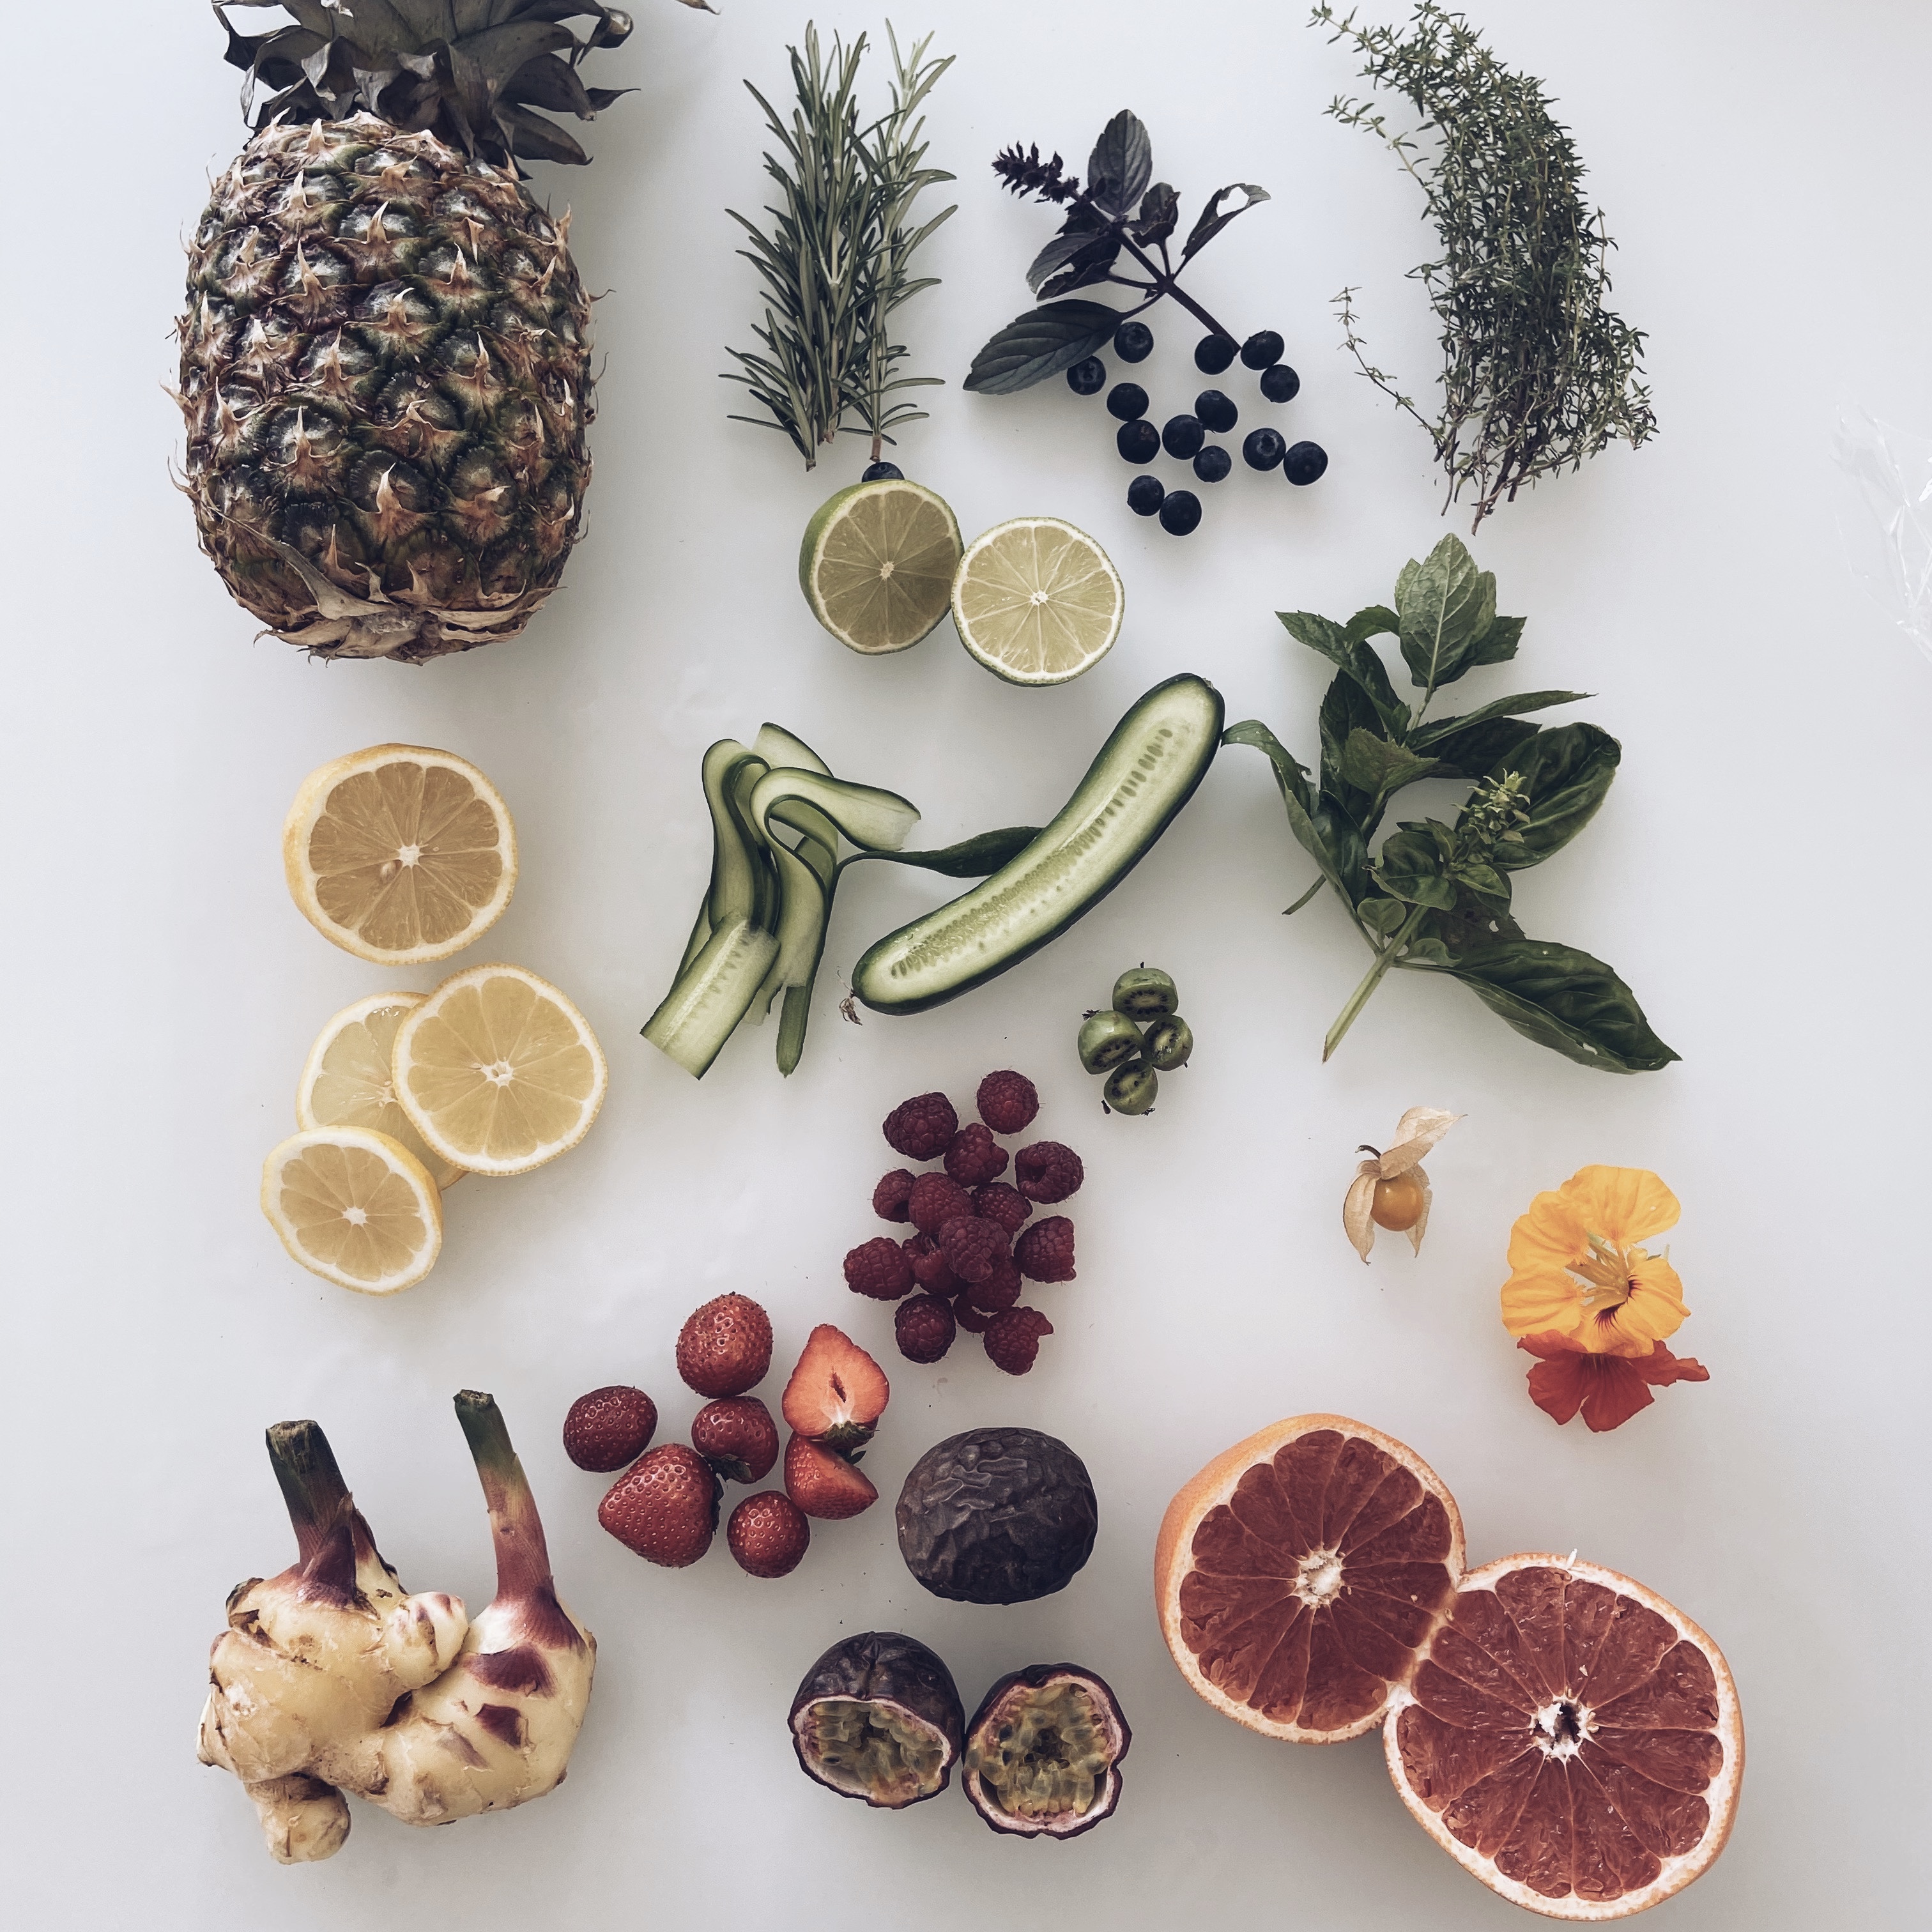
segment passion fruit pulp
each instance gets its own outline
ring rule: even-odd
[[[1122,1785],[1119,1766],[1131,1742],[1131,1732],[1112,1688],[1097,1674],[1073,1664],[1034,1665],[1001,1678],[986,1694],[967,1730],[962,1790],[990,1829],[1006,1834],[1067,1838],[1082,1834],[1114,1812]]]
[[[899,1809],[930,1798],[946,1788],[963,1745],[964,1710],[953,1679],[944,1662],[923,1644],[898,1633],[868,1631],[828,1648],[806,1675],[794,1699],[789,1723],[795,1751],[806,1774],[827,1788],[878,1808]]]

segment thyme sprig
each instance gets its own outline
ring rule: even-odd
[[[1555,119],[1542,82],[1504,67],[1462,15],[1422,0],[1406,29],[1359,26],[1322,0],[1310,18],[1364,56],[1364,78],[1408,100],[1421,119],[1415,129],[1398,133],[1369,102],[1338,96],[1328,111],[1344,125],[1365,128],[1384,140],[1423,190],[1442,254],[1414,269],[1441,325],[1442,409],[1433,423],[1366,354],[1349,287],[1334,298],[1346,348],[1366,376],[1430,432],[1453,503],[1467,490],[1478,500],[1473,528],[1527,484],[1580,464],[1618,440],[1638,447],[1657,430],[1648,392],[1639,379],[1644,336],[1606,307],[1610,242],[1600,211],[1588,206],[1580,190],[1585,171],[1570,131]]]
[[[928,60],[929,34],[904,52],[887,23],[895,76],[889,111],[870,124],[862,124],[856,90],[867,37],[862,32],[848,48],[835,34],[828,62],[813,25],[808,25],[803,49],[789,49],[796,102],[788,121],[748,80],[782,154],[765,154],[766,171],[778,184],[780,206],[766,206],[770,231],[730,209],[752,242],[740,252],[759,270],[766,298],[763,326],[753,326],[763,351],[727,350],[740,367],[724,379],[745,384],[767,414],[730,418],[784,431],[812,469],[820,449],[844,433],[869,435],[875,463],[894,430],[927,416],[900,393],[943,380],[897,373],[908,350],[892,338],[892,315],[905,302],[938,280],[912,274],[915,251],[956,209],[951,206],[916,226],[913,206],[925,189],[955,177],[928,165],[922,105],[954,57]]]

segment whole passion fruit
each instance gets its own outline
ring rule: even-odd
[[[901,1551],[912,1575],[932,1593],[952,1600],[1006,1605],[1046,1596],[1064,1588],[1090,1556],[1097,1528],[1096,1504],[1090,1478],[1082,1460],[1064,1442],[1024,1426],[972,1430],[945,1439],[926,1453],[908,1475],[896,1506],[896,1525]]]
[[[1000,1678],[987,1692],[967,1730],[962,1790],[990,1828],[1003,1834],[1069,1839],[1091,1829],[1115,1810],[1122,1784],[1119,1766],[1131,1743],[1131,1732],[1111,1687],[1097,1674],[1073,1664],[1033,1665]]]
[[[946,1788],[963,1745],[963,1708],[953,1679],[944,1662],[923,1644],[901,1634],[868,1631],[828,1648],[807,1672],[793,1700],[789,1725],[800,1764],[809,1777],[842,1796],[862,1800],[874,1808],[899,1809],[932,1797]]]

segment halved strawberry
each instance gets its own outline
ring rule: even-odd
[[[788,1444],[784,1461],[784,1483],[788,1496],[805,1515],[824,1520],[844,1520],[861,1513],[878,1499],[878,1490],[861,1470],[836,1452],[802,1436],[794,1435]]]
[[[821,1324],[813,1329],[782,1397],[782,1412],[785,1422],[799,1436],[850,1456],[869,1441],[890,1398],[890,1383],[878,1362],[836,1327]]]

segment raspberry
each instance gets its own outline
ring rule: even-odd
[[[1034,1212],[1033,1204],[1010,1184],[995,1180],[978,1187],[972,1196],[972,1211],[980,1216],[994,1221],[1010,1235],[1016,1235]]]
[[[900,1353],[910,1361],[923,1364],[936,1363],[946,1354],[956,1336],[958,1326],[953,1310],[946,1300],[930,1294],[919,1294],[901,1303],[895,1311],[895,1336]]]
[[[1039,1096],[1033,1082],[1019,1072],[1009,1070],[992,1072],[981,1082],[975,1098],[981,1120],[995,1133],[1006,1136],[1018,1135],[1032,1123],[1039,1110]]]
[[[1078,1190],[1084,1180],[1084,1166],[1078,1154],[1057,1142],[1042,1141],[1019,1150],[1015,1163],[1015,1180],[1019,1192],[1035,1203],[1051,1204],[1062,1201]]]
[[[892,1171],[883,1177],[874,1190],[872,1203],[874,1211],[879,1216],[889,1221],[903,1222],[909,1220],[908,1200],[914,1184],[914,1177],[909,1170],[902,1168]]]
[[[946,1221],[973,1213],[970,1200],[964,1189],[956,1180],[943,1174],[929,1173],[920,1175],[914,1183],[908,1198],[908,1210],[912,1225],[922,1234],[934,1234]]]
[[[945,1258],[932,1237],[921,1232],[902,1244],[916,1281],[922,1288],[935,1294],[949,1297],[956,1293],[962,1286],[946,1262]]]
[[[848,1286],[854,1292],[884,1300],[895,1300],[910,1292],[915,1283],[911,1267],[899,1244],[887,1236],[874,1238],[849,1252],[844,1260],[844,1273]]]
[[[1010,1255],[1010,1242],[1005,1232],[995,1223],[968,1214],[950,1220],[938,1230],[938,1243],[949,1267],[962,1281],[969,1283],[982,1280],[994,1271],[999,1261]]]
[[[983,1280],[964,1286],[959,1299],[983,1314],[996,1313],[1018,1302],[1024,1285],[1019,1271],[1010,1256],[1002,1257],[1000,1264]]]
[[[953,1310],[958,1328],[966,1332],[977,1334],[984,1334],[993,1318],[992,1315],[975,1310],[963,1294],[953,1304]]]
[[[964,1186],[974,1187],[994,1180],[1006,1171],[1010,1156],[998,1144],[988,1128],[976,1122],[960,1130],[946,1151],[944,1161],[946,1173]]]
[[[934,1092],[916,1096],[894,1109],[882,1125],[887,1143],[896,1151],[914,1161],[938,1160],[944,1152],[958,1129],[957,1115],[950,1100],[942,1094]]]
[[[1013,1256],[1019,1270],[1028,1278],[1042,1283],[1060,1282],[1076,1280],[1074,1225],[1068,1217],[1058,1215],[1045,1218],[1027,1228],[1019,1238]]]
[[[1042,1313],[1029,1307],[1014,1306],[994,1316],[987,1326],[983,1337],[986,1352],[996,1366],[1016,1376],[1029,1372],[1036,1359],[1040,1337],[1054,1332],[1052,1324]]]

